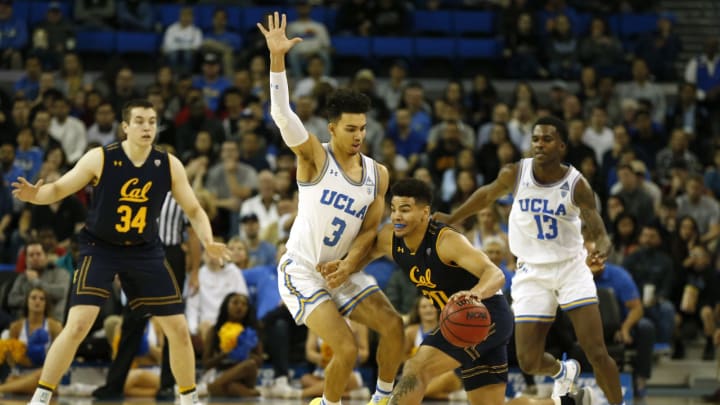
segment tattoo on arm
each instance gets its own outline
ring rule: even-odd
[[[417,376],[413,375],[407,375],[402,377],[396,386],[391,395],[389,402],[390,405],[397,405],[402,397],[414,391],[418,388],[418,381]]]

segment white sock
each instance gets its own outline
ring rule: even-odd
[[[341,400],[337,402],[333,402],[328,400],[325,396],[326,395],[323,395],[322,400],[322,404],[327,405],[339,405],[341,404]]]
[[[282,376],[275,378],[275,379],[274,383],[277,385],[288,385],[288,380],[287,376]]]
[[[44,388],[38,386],[35,391],[30,403],[34,405],[35,404],[49,404],[52,396],[52,390]]]
[[[374,395],[382,397],[386,397],[390,395],[392,392],[394,384],[394,382],[386,382],[379,379],[377,379],[376,386],[376,390]]]

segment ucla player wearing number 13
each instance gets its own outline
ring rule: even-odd
[[[257,25],[265,37],[270,54],[270,80],[271,114],[285,142],[298,157],[297,177],[299,188],[299,209],[287,243],[287,253],[280,259],[278,282],[282,298],[297,323],[306,325],[332,348],[333,356],[325,371],[324,397],[314,399],[311,404],[339,404],[358,355],[353,334],[343,316],[363,324],[379,333],[380,337],[377,359],[379,365],[377,387],[371,403],[386,403],[403,354],[404,340],[402,320],[371,277],[361,272],[358,265],[372,246],[384,209],[384,197],[388,187],[388,173],[384,167],[359,152],[365,136],[366,114],[370,106],[369,99],[361,93],[339,89],[328,98],[327,109],[331,141],[322,145],[315,136],[308,133],[295,113],[290,110],[284,56],[301,38],[288,39],[285,34],[286,16],[275,13],[268,18],[268,28]],[[320,273],[315,267],[324,262],[334,263],[336,270],[329,274]]]
[[[435,219],[449,223],[456,223],[510,192],[515,194],[509,220],[509,239],[511,251],[519,260],[511,291],[516,326],[515,335],[519,364],[524,371],[532,374],[553,376],[555,383],[552,396],[557,398],[574,389],[580,371],[576,360],[560,361],[544,351],[546,337],[554,318],[558,304],[569,315],[582,348],[593,367],[597,382],[611,404],[623,404],[617,366],[608,354],[604,341],[593,276],[585,261],[584,239],[595,248],[590,254],[598,258],[607,255],[610,245],[604,226],[597,210],[594,194],[588,183],[576,169],[562,163],[567,145],[567,130],[564,122],[554,117],[545,117],[538,120],[533,127],[531,146],[534,156],[504,167],[493,182],[478,189],[452,215],[436,214]]]
[[[164,251],[158,235],[158,217],[168,191],[172,191],[173,196],[186,214],[210,257],[229,259],[229,253],[224,244],[214,242],[208,217],[199,204],[188,182],[184,168],[177,158],[157,149],[153,145],[157,130],[157,116],[152,104],[144,100],[135,100],[124,105],[122,128],[127,137],[125,141],[88,151],[69,172],[53,183],[43,184],[41,179],[35,186],[23,178],[12,184],[14,197],[35,204],[49,204],[62,199],[91,183],[94,191],[85,227],[80,235],[80,266],[74,273],[70,309],[65,327],[50,348],[31,405],[46,405],[62,375],[69,366],[78,347],[89,331],[99,312],[99,308],[110,295],[114,276],[118,274],[132,310],[156,317],[169,342],[171,369],[180,389],[180,405],[198,404],[195,388],[195,365],[194,354],[183,310],[181,291],[164,257]]]

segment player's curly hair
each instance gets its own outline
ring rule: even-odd
[[[432,190],[428,184],[420,180],[412,178],[398,180],[391,188],[391,193],[393,197],[407,197],[414,198],[416,204],[421,205],[432,205]]]
[[[547,116],[539,118],[533,125],[533,131],[535,126],[542,125],[552,126],[555,128],[558,135],[563,143],[568,144],[569,140],[568,130],[566,125],[564,121],[559,118],[552,116]]]
[[[364,114],[370,110],[370,99],[364,94],[355,90],[343,89],[339,89],[330,94],[327,101],[326,110],[328,120],[332,122],[338,121],[343,113]]]

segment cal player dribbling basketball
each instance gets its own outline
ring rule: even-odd
[[[597,210],[594,194],[589,184],[574,167],[562,163],[569,138],[564,121],[554,117],[543,117],[534,124],[531,140],[531,148],[534,156],[504,167],[493,182],[476,190],[469,199],[450,215],[436,213],[435,218],[448,223],[456,223],[511,192],[515,195],[509,219],[509,239],[511,252],[518,258],[517,272],[513,279],[512,292],[517,353],[520,366],[526,373],[552,376],[555,380],[552,396],[556,398],[572,390],[580,373],[579,366],[576,360],[559,361],[544,350],[546,337],[554,318],[558,304],[569,315],[582,348],[593,367],[597,383],[605,394],[610,404],[622,404],[623,400],[617,366],[608,354],[604,341],[593,276],[585,261],[587,253],[583,244],[586,240],[593,248],[591,260],[599,259],[607,254],[610,244],[603,222]]]
[[[426,183],[415,179],[407,179],[396,182],[392,188],[391,213],[392,226],[388,224],[382,228],[371,253],[365,261],[384,255],[392,258],[408,276],[411,282],[441,310],[449,301],[470,296],[480,298],[489,311],[493,323],[486,339],[476,346],[464,348],[451,345],[437,329],[428,334],[415,354],[404,365],[403,375],[391,396],[390,404],[420,404],[429,381],[434,377],[460,367],[460,375],[470,404],[500,405],[504,403],[508,369],[507,358],[507,344],[512,333],[512,316],[508,303],[500,291],[505,281],[502,271],[492,263],[486,255],[474,247],[462,234],[443,224],[430,220],[430,209],[432,193]]]
[[[309,134],[298,117],[290,108],[284,56],[301,38],[288,39],[285,34],[286,16],[276,12],[268,18],[268,28],[257,25],[265,37],[270,54],[270,85],[271,113],[284,141],[298,157],[297,178],[299,189],[299,208],[287,244],[287,252],[280,260],[278,281],[281,297],[298,324],[305,324],[332,349],[334,355],[325,369],[325,384],[323,397],[314,399],[311,404],[339,404],[358,356],[358,349],[352,332],[343,315],[380,333],[377,359],[379,368],[376,390],[370,403],[387,403],[402,356],[404,339],[402,320],[375,282],[358,264],[373,244],[384,209],[384,199],[388,184],[388,172],[384,167],[359,152],[365,136],[366,114],[371,104],[364,94],[348,90],[339,90],[329,96],[327,108],[331,141],[322,145],[316,136]],[[333,262],[334,271],[323,275],[315,269],[320,262]]]

